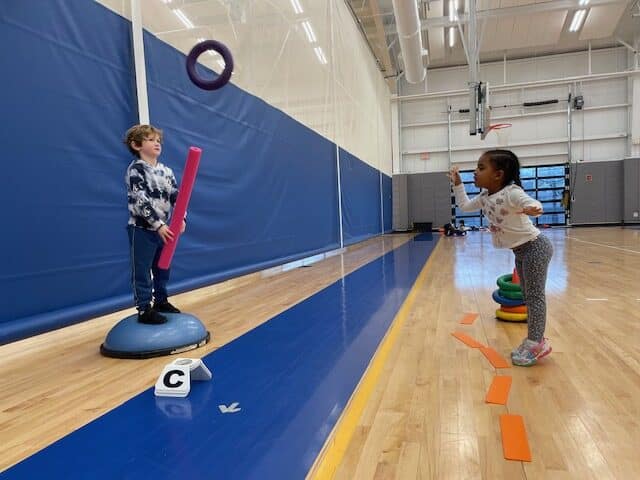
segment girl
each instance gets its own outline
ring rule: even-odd
[[[522,188],[520,177],[520,165],[517,156],[509,150],[491,150],[484,153],[478,161],[474,176],[475,185],[483,191],[471,201],[467,196],[457,168],[453,167],[450,172],[456,202],[461,210],[466,212],[481,209],[490,222],[494,247],[512,249],[515,255],[515,262],[528,314],[528,336],[511,354],[513,365],[533,366],[538,360],[551,353],[552,349],[544,335],[546,318],[545,286],[549,262],[553,254],[553,248],[550,241],[534,226],[528,216],[540,216],[543,212],[542,204],[528,196]]]

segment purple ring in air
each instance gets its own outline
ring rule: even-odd
[[[201,89],[208,90],[216,90],[224,86],[229,82],[233,69],[233,58],[228,48],[220,42],[215,40],[205,40],[195,45],[187,56],[186,63],[187,72],[192,82]],[[214,80],[205,80],[198,76],[196,69],[196,63],[199,56],[207,50],[213,50],[217,52],[222,56],[225,63],[225,68]]]

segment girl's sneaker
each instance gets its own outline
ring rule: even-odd
[[[538,343],[529,339],[525,339],[521,345],[517,349],[512,352],[512,364],[519,366],[531,366],[536,364],[538,360],[546,356],[552,352],[552,349],[546,338],[542,338],[544,339]]]
[[[526,343],[527,338],[525,337],[519,346],[512,350],[511,355],[512,360],[515,355],[520,355],[522,350],[524,349],[525,341]]]
[[[512,350],[511,354],[511,358],[512,358],[516,355],[522,355],[523,353],[527,348],[527,347],[531,346],[535,344],[535,342],[531,341],[526,337],[525,337],[519,346]],[[548,343],[548,339],[544,338],[543,341]]]

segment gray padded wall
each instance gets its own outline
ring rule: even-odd
[[[412,174],[408,175],[408,199],[409,223],[420,222],[431,222],[434,228],[441,226],[451,221],[451,197],[450,182],[446,172],[436,172],[432,173],[426,173]]]
[[[625,223],[636,223],[640,222],[640,158],[629,158],[624,160],[624,188],[623,211],[623,218]]]
[[[571,178],[575,180],[572,196],[571,224],[576,225],[582,224],[619,223],[623,221],[623,206],[624,186],[623,161],[610,161],[606,162],[595,162],[571,164]],[[587,175],[591,175],[591,181],[587,181]]]
[[[411,225],[409,224],[407,192],[407,174],[400,174],[392,176],[392,227],[394,231],[406,231],[411,229]]]
[[[571,164],[571,179],[575,178],[573,193],[575,200],[572,204],[572,213],[571,224],[578,225],[582,224],[621,223],[624,218],[625,223],[640,222],[640,218],[633,218],[633,212],[640,211],[640,159],[635,158],[615,161]],[[405,206],[396,201],[396,182],[406,183],[406,196],[402,196],[408,203],[408,229],[412,228],[413,222],[431,222],[435,228],[451,222],[451,204],[449,180],[445,172],[435,172],[404,175],[394,175],[394,229],[398,229],[396,225],[396,209],[399,213],[401,222],[407,221]],[[591,175],[591,181],[587,181],[586,176]]]

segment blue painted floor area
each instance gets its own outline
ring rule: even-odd
[[[202,359],[214,375],[210,382],[193,382],[188,398],[155,397],[151,388],[117,408],[0,474],[0,479],[155,479],[304,479],[320,451],[436,243],[429,233],[422,235],[364,266]],[[217,405],[228,405],[239,402],[240,412],[222,414]],[[185,356],[198,356],[196,350]]]

